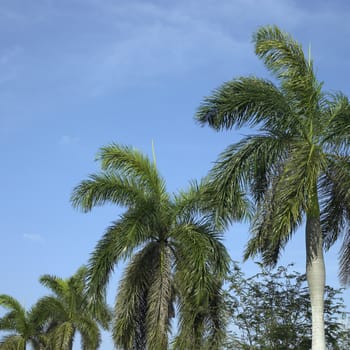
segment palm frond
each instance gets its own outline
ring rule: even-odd
[[[129,178],[108,172],[98,174],[94,174],[90,175],[89,179],[81,182],[78,186],[74,188],[71,198],[72,205],[77,208],[81,208],[84,212],[88,212],[95,206],[100,206],[108,202],[124,206],[133,206],[135,203],[146,202],[146,197],[147,193],[142,185],[133,178]]]
[[[324,238],[324,245],[327,250],[338,240],[343,237],[342,245],[339,254],[340,267],[339,272],[340,280],[343,285],[350,285],[350,230],[349,232],[350,223],[350,156],[328,156],[328,166],[323,175],[320,181],[321,201],[321,225]]]
[[[75,332],[75,328],[71,322],[64,322],[56,327],[52,332],[51,337],[51,341],[53,349],[54,350],[70,350],[71,348]]]
[[[3,350],[16,350],[25,349],[25,345],[26,343],[25,339],[21,336],[16,334],[11,334],[3,336],[0,342],[0,349]]]
[[[163,243],[160,248],[156,263],[153,267],[153,274],[151,284],[148,291],[147,302],[146,328],[147,336],[147,348],[152,349],[168,349],[168,335],[170,330],[171,310],[170,305],[172,302],[172,282],[171,259],[171,250]]]
[[[291,95],[291,98],[305,116],[310,116],[317,109],[321,91],[321,84],[318,83],[314,74],[311,58],[306,59],[303,51],[301,45],[297,42],[287,33],[283,32],[276,26],[267,26],[259,29],[252,38],[255,44],[255,52],[264,62],[267,68],[275,74],[282,83],[282,90]]]
[[[0,318],[0,330],[5,331],[11,331],[16,329],[16,312],[14,311],[10,311]]]
[[[195,118],[202,125],[207,124],[215,130],[230,129],[234,127],[240,128],[244,125],[254,126],[260,123],[267,123],[271,124],[271,121],[281,120],[293,114],[287,102],[285,97],[272,82],[254,77],[242,77],[223,84],[221,87],[214,91],[210,97],[206,97],[197,111]]]
[[[341,247],[339,254],[339,261],[340,265],[339,272],[340,282],[345,286],[349,286],[350,284],[350,231],[349,224],[348,224]]]
[[[228,147],[220,156],[209,175],[210,182],[213,187],[213,194],[224,207],[231,207],[230,202],[235,202],[240,198],[238,194],[245,192],[253,194],[255,200],[258,202],[262,200],[271,180],[278,168],[280,163],[287,157],[288,151],[288,145],[291,141],[291,136],[287,134],[277,135],[266,134],[248,136],[241,141]]]
[[[42,285],[50,289],[55,295],[59,297],[63,297],[68,291],[67,285],[66,281],[61,278],[57,277],[57,276],[45,274],[46,275],[40,276],[39,281]]]
[[[346,228],[347,222],[350,218],[350,194],[349,190],[350,186],[350,157],[336,156],[328,156],[328,165],[320,180],[321,212],[321,223],[324,239],[325,248],[329,249],[342,234]]]
[[[174,349],[178,350],[199,349],[222,349],[223,342],[225,337],[226,326],[225,307],[221,287],[221,279],[213,279],[213,287],[208,299],[199,303],[194,299],[194,295],[185,290],[180,292],[185,294],[183,294],[179,302],[179,330],[174,342]]]
[[[17,314],[25,316],[25,311],[21,304],[16,299],[9,295],[3,294],[1,294],[0,297],[0,306],[1,306],[6,309],[10,310],[14,310]]]
[[[62,300],[57,299],[57,297],[53,296],[44,296],[38,300],[35,306],[37,310],[38,316],[39,317],[46,319],[53,319],[57,322],[64,321],[68,318],[69,318],[68,314],[69,310],[65,309],[67,305],[62,304]]]
[[[89,261],[89,268],[87,274],[88,294],[90,299],[93,304],[104,298],[105,294],[105,289],[108,283],[110,275],[113,271],[115,266],[120,260],[128,258],[136,248],[146,241],[151,239],[151,235],[152,231],[148,230],[146,222],[152,219],[150,208],[141,206],[124,214],[121,219],[109,227],[104,235],[98,243]]]
[[[126,270],[120,283],[116,300],[113,331],[113,338],[116,345],[122,349],[131,349],[136,344],[142,344],[144,347],[146,343],[146,320],[148,292],[150,287],[159,254],[159,246],[158,242],[150,242],[143,249],[133,256]]]
[[[241,192],[241,198],[236,198],[235,203],[236,207],[235,208],[222,205],[217,198],[217,193],[212,183],[209,182],[209,178],[205,178],[199,183],[195,181],[191,182],[189,188],[185,191],[180,191],[179,194],[174,197],[174,202],[175,214],[179,221],[188,220],[194,217],[197,218],[201,218],[217,226],[219,230],[223,229],[229,225],[232,220],[245,220],[249,215],[249,205],[248,201]]]
[[[128,178],[133,178],[138,180],[143,184],[151,191],[153,191],[159,194],[164,193],[165,189],[164,181],[160,176],[155,165],[149,159],[140,152],[130,147],[116,144],[112,144],[101,148],[99,153],[97,159],[101,161],[102,170],[108,171],[109,170],[118,172]]]
[[[221,235],[219,232],[213,231],[213,227],[208,225],[196,222],[192,223],[185,223],[177,227],[172,233],[174,240],[173,244],[176,257],[176,275],[177,283],[183,288],[193,292],[198,301],[208,298],[213,285],[212,279],[214,274],[218,278],[224,278],[228,272],[229,266],[229,256],[226,249],[220,241]]]
[[[338,153],[345,149],[349,149],[350,139],[350,105],[349,100],[343,93],[338,93],[331,95],[331,99],[329,99],[326,108],[324,108],[324,122],[320,124],[323,126],[322,135],[322,143],[328,151],[332,150],[333,152]]]
[[[96,350],[99,348],[101,341],[101,334],[99,329],[96,323],[91,318],[87,317],[84,317],[80,318],[76,325],[77,330],[78,330],[81,335],[81,348],[84,350]]]

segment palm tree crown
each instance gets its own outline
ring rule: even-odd
[[[15,349],[22,350],[26,349],[26,345],[30,344],[34,350],[39,350],[42,342],[42,338],[41,334],[45,324],[45,317],[43,317],[43,310],[36,305],[27,311],[20,303],[20,302],[11,296],[3,294],[0,297],[0,305],[9,311],[0,318],[0,330],[8,332],[6,336],[5,334],[0,341],[0,350],[11,350]]]
[[[87,350],[97,350],[100,344],[101,338],[99,326],[105,329],[108,329],[110,318],[110,312],[103,299],[100,301],[99,306],[98,313],[93,313],[89,307],[85,294],[85,280],[87,269],[84,265],[72,277],[65,279],[50,275],[44,275],[40,277],[40,283],[49,288],[53,294],[42,298],[36,303],[41,310],[45,310],[47,343],[47,348],[51,350],[72,350],[74,337],[77,331],[81,334],[82,349]]]
[[[89,212],[94,206],[110,202],[126,208],[124,213],[111,225],[97,245],[90,260],[88,276],[88,294],[93,299],[97,299],[104,294],[107,283],[116,263],[126,259],[130,260],[120,283],[115,306],[113,337],[117,346],[123,349],[168,349],[170,322],[174,314],[174,302],[178,300],[179,318],[179,333],[174,344],[175,348],[184,349],[198,349],[205,340],[205,333],[213,349],[218,347],[223,335],[223,326],[220,316],[220,289],[222,278],[228,270],[228,256],[224,247],[220,242],[221,232],[214,223],[213,216],[209,207],[204,205],[202,197],[203,189],[201,185],[192,184],[189,191],[172,196],[167,193],[165,183],[153,162],[136,150],[128,147],[113,144],[101,149],[98,158],[101,163],[102,172],[91,176],[75,188],[72,197],[73,205]],[[212,331],[207,334],[204,329],[209,323]]]
[[[350,159],[349,155],[350,135],[350,105],[347,97],[340,93],[330,94],[323,92],[321,83],[317,81],[310,57],[306,60],[301,46],[288,34],[275,27],[268,26],[259,29],[254,36],[255,52],[276,79],[277,83],[251,76],[238,78],[224,84],[209,97],[204,100],[195,118],[203,125],[208,125],[217,130],[239,128],[245,125],[254,127],[257,132],[228,147],[220,156],[210,175],[214,186],[224,202],[228,202],[241,187],[253,197],[257,210],[252,225],[252,236],[245,253],[245,258],[260,253],[266,263],[274,264],[291,236],[306,218],[306,243],[308,280],[311,294],[320,302],[313,304],[313,317],[322,312],[323,287],[324,283],[323,243],[327,249],[340,237],[344,238],[340,256],[340,278],[345,285],[350,283],[350,232],[347,228],[350,216]],[[325,349],[317,339],[323,335],[313,338],[313,349]],[[324,326],[314,319],[314,331]]]

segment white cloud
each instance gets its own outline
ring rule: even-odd
[[[37,85],[49,85],[54,93],[70,90],[70,94],[99,95],[112,88],[142,85],[156,85],[161,80],[170,79],[174,77],[186,79],[187,72],[197,70],[205,73],[206,67],[244,67],[248,72],[256,63],[251,45],[251,35],[260,25],[277,24],[294,35],[297,40],[306,39],[306,44],[318,37],[322,38],[331,28],[340,28],[332,30],[346,38],[350,31],[347,20],[342,20],[350,14],[346,11],[342,14],[336,6],[311,6],[295,0],[220,0],[219,2],[211,0],[187,0],[171,1],[131,0],[127,2],[108,0],[76,0],[71,4],[62,5],[58,2],[45,0],[42,7],[31,6],[33,12],[39,12],[41,17],[47,20],[28,26],[38,31],[38,36],[34,30],[32,40],[21,43],[26,49],[23,59],[24,65],[31,63],[30,69],[21,69],[21,84],[34,78]],[[7,60],[7,55],[0,57],[0,63]],[[61,28],[60,32],[51,30],[57,26]],[[41,48],[34,50],[28,43]],[[337,48],[338,44],[333,40],[331,44]],[[34,38],[40,37],[40,45]],[[326,61],[329,50],[325,50]],[[48,32],[47,36],[40,34]]]
[[[219,2],[209,0],[197,1],[197,0],[169,2],[147,1],[136,1],[122,2],[89,0],[90,6],[94,7],[96,12],[107,18],[107,22],[113,36],[107,41],[101,44],[89,58],[85,60],[86,77],[88,81],[83,85],[92,87],[94,95],[112,87],[120,87],[149,84],[157,84],[157,80],[175,77],[186,77],[186,72],[211,66],[229,65],[233,67],[243,66],[248,68],[252,65],[253,51],[251,44],[251,34],[261,25],[276,24],[289,31],[297,30],[300,24],[307,23],[310,16],[309,10],[300,7],[295,1],[287,0],[277,2],[273,0],[223,0]]]
[[[41,235],[37,234],[23,234],[23,238],[31,241],[42,241],[42,239]]]
[[[59,144],[62,145],[69,145],[76,144],[79,140],[79,138],[77,137],[75,137],[67,135],[63,135],[59,140]]]

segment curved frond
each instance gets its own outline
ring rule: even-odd
[[[231,145],[220,155],[218,160],[209,174],[209,180],[213,189],[213,196],[225,208],[231,208],[237,206],[237,202],[244,191],[253,195],[254,199],[258,202],[262,200],[271,180],[278,169],[281,162],[287,157],[289,145],[291,141],[291,136],[287,134],[277,135],[261,134],[246,137],[241,142]],[[252,213],[247,210],[249,217]]]
[[[57,297],[53,296],[44,296],[38,300],[35,306],[37,311],[38,317],[49,319],[53,319],[57,322],[61,322],[66,320],[70,317],[68,314],[70,310],[67,309],[69,305],[64,305],[61,300],[57,299]]]
[[[0,329],[14,331],[20,335],[24,335],[27,331],[28,327],[28,321],[27,317],[28,315],[26,311],[23,306],[19,302],[19,301],[9,295],[3,294],[0,297],[0,306],[1,306],[9,311],[0,319]]]
[[[0,330],[4,331],[15,330],[16,330],[16,313],[13,311],[7,312],[4,316],[0,318]]]
[[[244,125],[254,126],[260,123],[265,123],[270,124],[274,121],[282,121],[293,114],[287,102],[285,97],[274,84],[269,81],[253,77],[242,77],[226,83],[212,93],[212,95],[204,99],[195,116],[196,120],[202,125],[207,124],[215,130],[230,129],[236,126],[238,129]]]
[[[321,224],[324,237],[324,242],[326,249],[329,249],[342,234],[346,227],[347,222],[350,218],[350,157],[345,157],[338,156],[334,157],[328,157],[328,166],[320,180],[321,210]]]
[[[128,258],[135,249],[146,241],[151,239],[151,232],[147,228],[147,221],[151,220],[150,210],[144,207],[140,207],[125,213],[121,219],[108,228],[102,239],[98,243],[89,261],[89,267],[87,275],[88,295],[93,304],[105,296],[105,289],[108,283],[110,275],[113,271],[115,266],[120,260]]]
[[[150,242],[143,249],[133,256],[126,270],[120,283],[116,300],[114,321],[113,330],[113,338],[116,345],[122,349],[130,349],[137,344],[144,349],[146,345],[146,324],[147,302],[148,294],[152,281],[156,263],[159,256],[159,244],[156,242]]]
[[[25,349],[26,340],[21,336],[14,334],[12,334],[3,336],[0,342],[0,349],[3,350],[18,350]]]
[[[282,83],[282,90],[289,94],[294,105],[306,116],[310,116],[317,109],[320,98],[321,88],[322,84],[318,83],[314,74],[311,58],[306,59],[303,51],[301,45],[296,42],[288,33],[283,32],[276,26],[267,26],[259,29],[255,34],[253,38],[255,45],[255,52],[264,62],[268,69],[274,73]]]
[[[349,231],[350,224],[350,156],[329,156],[328,166],[320,182],[322,200],[321,205],[321,225],[324,237],[325,248],[329,249],[339,238],[343,237],[342,245],[339,254],[340,269],[339,274],[342,285],[350,285],[350,229]]]
[[[39,278],[39,282],[44,286],[48,288],[58,297],[63,297],[67,294],[68,290],[66,281],[61,278],[57,277],[57,276],[45,274]]]
[[[78,330],[81,335],[81,348],[84,350],[96,350],[99,348],[101,341],[101,336],[100,331],[96,323],[91,318],[83,317],[82,317],[76,325],[77,330]]]
[[[192,295],[185,295],[181,300],[179,304],[180,317],[179,322],[179,331],[172,347],[176,350],[185,350],[208,349],[218,350],[222,348],[226,333],[226,309],[221,286],[221,281],[218,280],[214,282],[213,290],[206,303],[198,304],[192,300]]]
[[[224,229],[233,220],[243,220],[249,216],[249,205],[248,200],[244,197],[242,193],[238,194],[242,197],[237,198],[234,202],[235,207],[224,206],[217,198],[217,193],[212,183],[209,182],[209,177],[199,183],[193,181],[190,186],[186,191],[181,191],[174,198],[175,215],[181,221],[187,217],[189,221],[193,217],[199,217],[217,225],[218,229]]]
[[[168,349],[168,336],[170,329],[171,312],[172,294],[171,250],[163,243],[160,248],[158,257],[153,268],[153,275],[147,298],[147,305],[148,311],[146,317],[147,348],[151,349],[155,348],[164,349]]]
[[[345,286],[349,286],[350,284],[350,231],[349,224],[348,224],[339,254],[340,269],[339,272],[340,282]]]
[[[174,240],[173,244],[176,257],[176,276],[178,283],[183,287],[194,292],[198,301],[207,298],[213,286],[212,279],[214,275],[218,278],[224,278],[228,272],[229,266],[229,256],[225,247],[220,241],[221,233],[214,231],[212,226],[204,223],[197,222],[180,224],[172,233]]]
[[[70,350],[71,348],[75,332],[75,328],[71,322],[64,322],[56,327],[52,332],[51,337],[51,341],[53,348],[53,350]]]
[[[349,100],[343,93],[338,93],[331,96],[331,100],[329,100],[325,109],[324,114],[325,122],[321,124],[323,125],[322,136],[322,142],[326,148],[334,151],[337,153],[345,149],[349,149],[350,141],[350,105]]]
[[[138,203],[145,202],[147,193],[142,185],[133,178],[129,178],[117,175],[109,172],[106,172],[101,174],[96,174],[90,175],[89,179],[81,182],[73,191],[71,198],[72,205],[77,208],[80,208],[86,212],[90,211],[93,207],[102,205],[108,202],[123,206],[133,206]]]
[[[129,147],[116,144],[111,144],[100,149],[97,159],[101,161],[102,169],[106,171],[115,171],[128,178],[132,178],[136,179],[143,184],[151,191],[160,194],[165,191],[165,185],[163,180],[160,176],[156,167],[155,164],[151,163],[148,157],[145,156],[137,150]]]
[[[7,309],[11,311],[12,310],[16,312],[16,314],[21,315],[23,315],[23,318],[25,318],[25,310],[22,306],[16,299],[9,295],[3,294],[1,294],[0,297],[0,306]]]

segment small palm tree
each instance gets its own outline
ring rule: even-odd
[[[255,127],[255,133],[228,147],[220,156],[210,175],[219,199],[226,205],[242,187],[254,199],[257,210],[252,225],[252,236],[245,254],[246,259],[260,252],[266,263],[275,264],[281,252],[297,228],[306,220],[306,268],[312,308],[312,350],[325,350],[324,323],[323,319],[325,272],[323,249],[328,248],[344,234],[344,242],[340,256],[340,278],[345,285],[350,283],[350,233],[348,229],[350,214],[350,105],[347,97],[340,93],[327,94],[322,91],[322,84],[316,80],[311,59],[306,59],[300,45],[289,35],[274,26],[260,28],[254,36],[255,52],[277,79],[278,85],[270,81],[252,76],[239,78],[225,83],[203,102],[198,111],[196,118],[202,125],[208,125],[217,130],[239,128],[246,125]]]
[[[166,192],[165,182],[156,169],[156,165],[138,151],[127,147],[114,144],[101,149],[98,158],[101,162],[102,172],[91,176],[75,188],[72,197],[72,204],[88,212],[95,206],[110,202],[126,208],[124,213],[111,225],[97,245],[90,260],[88,275],[88,294],[93,299],[104,295],[106,286],[116,264],[126,258],[129,262],[120,283],[115,305],[113,336],[116,346],[123,349],[168,349],[171,320],[174,315],[174,302],[178,301],[179,315],[179,333],[173,346],[178,349],[199,349],[201,342],[209,341],[213,349],[218,348],[223,336],[223,327],[218,319],[221,311],[219,304],[215,298],[220,298],[220,284],[228,268],[228,255],[225,248],[220,242],[221,232],[215,224],[209,207],[205,207],[202,195],[204,191],[202,186],[193,183],[188,192],[172,196]],[[206,338],[204,328],[207,323],[212,326],[210,335]]]
[[[81,334],[82,349],[87,350],[97,350],[101,341],[101,336],[99,326],[105,329],[108,329],[110,318],[110,311],[104,302],[100,300],[99,307],[99,313],[93,314],[84,295],[85,285],[85,280],[87,269],[84,265],[77,271],[75,275],[67,279],[63,279],[52,275],[44,275],[40,277],[40,283],[50,289],[53,294],[40,299],[37,304],[39,308],[45,311],[47,343],[47,348],[51,350],[72,350],[74,337],[77,331]]]
[[[34,350],[38,350],[42,348],[41,345],[44,338],[42,334],[44,328],[45,320],[43,316],[43,311],[37,306],[32,307],[29,311],[26,311],[24,307],[14,298],[8,295],[2,294],[4,295],[0,295],[0,305],[9,311],[4,316],[0,318],[0,330],[8,332],[0,341],[0,350],[25,350],[27,344],[30,344]]]

